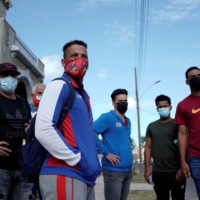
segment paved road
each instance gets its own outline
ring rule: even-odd
[[[186,188],[185,199],[188,200],[198,200],[198,199],[195,186],[192,178],[190,178],[192,177],[188,178],[186,184]]]

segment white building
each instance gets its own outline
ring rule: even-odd
[[[31,99],[30,96],[32,87],[37,83],[41,83],[43,82],[44,74],[44,65],[41,61],[41,60],[37,58],[19,37],[16,32],[9,24],[6,20],[6,13],[9,8],[13,6],[10,0],[0,0],[0,63],[8,62],[12,63],[17,66],[18,70],[22,73],[19,77],[19,83],[16,90],[16,94],[26,99],[31,103]]]

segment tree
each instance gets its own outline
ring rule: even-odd
[[[133,170],[133,174],[136,175],[137,174],[136,171],[137,166],[136,163],[139,163],[137,161],[139,157],[138,154],[134,153],[136,154],[133,154],[134,158],[134,161],[132,169]]]
[[[136,144],[133,138],[129,137],[131,148],[133,151],[135,148]]]
[[[144,148],[146,144],[146,137],[145,136],[141,136],[140,141],[141,139],[141,148]]]

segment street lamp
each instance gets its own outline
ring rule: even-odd
[[[149,89],[150,87],[160,82],[162,80],[159,80],[149,86],[141,96],[139,99],[141,99],[144,95]]]
[[[137,114],[138,130],[138,137],[139,147],[139,151],[140,167],[140,173],[142,173],[142,157],[141,142],[141,133],[140,122],[140,118],[139,103],[138,90],[137,77],[136,68],[134,68],[135,72],[135,79],[136,95],[136,104]],[[151,86],[152,86],[160,82],[162,80],[158,80],[147,88],[140,98],[141,99]]]

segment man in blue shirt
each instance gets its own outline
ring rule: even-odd
[[[103,154],[102,163],[104,182],[104,190],[105,200],[126,200],[128,196],[131,181],[133,176],[132,171],[133,158],[130,143],[131,127],[131,123],[129,119],[124,115],[128,107],[127,96],[128,92],[124,89],[115,89],[111,95],[112,100],[112,104],[114,109],[107,113],[102,114],[93,124],[93,129],[98,153]],[[103,140],[102,143],[99,139],[98,135],[101,135]]]

